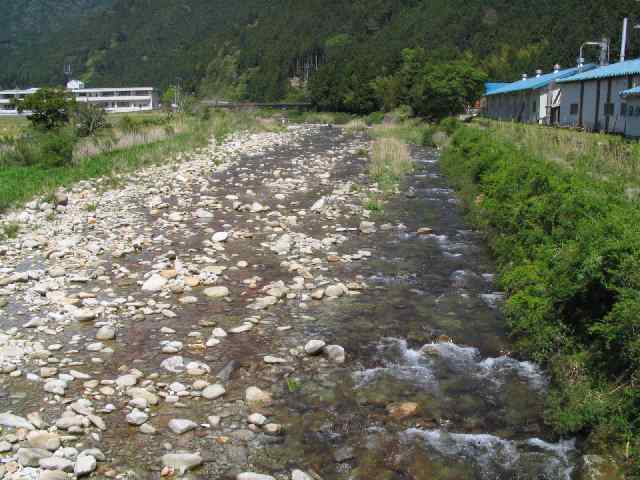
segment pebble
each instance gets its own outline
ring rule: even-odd
[[[146,413],[136,408],[126,416],[126,419],[129,424],[136,425],[141,425],[147,421],[149,417]]]
[[[202,457],[197,453],[180,452],[178,453],[167,454],[162,457],[162,462],[165,467],[169,467],[175,469],[182,475],[188,470],[195,468],[203,463]]]
[[[186,419],[173,419],[169,421],[168,428],[174,433],[179,434],[183,434],[196,428],[197,428],[198,424],[190,420]]]
[[[210,400],[214,400],[224,395],[226,392],[225,388],[219,384],[214,384],[208,386],[202,390],[201,395],[206,399]]]
[[[325,347],[324,346],[324,350],[327,355],[333,362],[341,364],[345,362],[346,357],[344,348],[340,346],[336,345],[329,345]]]
[[[78,457],[75,464],[74,469],[74,474],[79,477],[89,474],[96,470],[97,464],[96,458],[90,455],[84,455]]]

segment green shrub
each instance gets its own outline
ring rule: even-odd
[[[461,125],[461,122],[455,117],[448,117],[443,119],[439,122],[438,127],[445,132],[450,136],[454,134],[458,129]]]
[[[107,127],[108,125],[106,112],[102,107],[85,102],[77,103],[74,112],[74,121],[77,133],[81,137],[95,136],[99,131]]]
[[[625,185],[618,181],[595,179],[590,172],[576,166],[571,170],[545,160],[518,146],[491,136],[486,131],[470,127],[460,127],[443,157],[444,170],[461,192],[472,219],[485,230],[498,262],[500,283],[508,294],[504,310],[518,349],[540,363],[551,365],[554,384],[548,407],[548,419],[560,433],[572,433],[611,430],[630,441],[630,448],[637,448],[640,431],[640,395],[636,386],[640,380],[640,209],[625,196]]]
[[[19,138],[14,143],[11,149],[3,154],[3,164],[6,166],[10,165],[27,166],[40,165],[47,168],[65,166],[71,164],[73,157],[73,150],[75,145],[76,139],[74,132],[71,128],[43,131],[31,129],[27,131]]]
[[[382,124],[384,120],[385,116],[385,112],[373,112],[366,117],[366,121],[368,125],[375,125]]]

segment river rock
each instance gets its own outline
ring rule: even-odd
[[[217,243],[224,242],[229,238],[229,234],[230,233],[222,231],[224,232],[217,232],[212,236],[212,240]]]
[[[316,355],[322,352],[322,349],[326,346],[326,342],[325,342],[321,340],[310,340],[305,346],[304,348],[305,352],[309,355]]]
[[[212,400],[216,399],[224,395],[226,392],[225,388],[221,385],[217,384],[213,384],[208,386],[202,390],[201,394],[205,399]]]
[[[20,448],[17,452],[17,460],[20,465],[27,467],[38,467],[41,459],[47,458],[51,456],[51,453],[47,450],[35,448]]]
[[[236,480],[275,480],[275,478],[269,475],[260,474],[251,472],[243,472],[245,473],[241,473],[236,476]]]
[[[27,440],[30,446],[33,448],[48,450],[53,451],[57,450],[61,445],[60,438],[57,434],[44,431],[31,431],[27,436]]]
[[[74,469],[74,474],[78,477],[84,476],[89,474],[96,470],[97,463],[96,458],[90,455],[84,455],[78,457],[75,464]]]
[[[228,288],[223,286],[217,286],[215,287],[211,287],[204,290],[204,294],[208,297],[213,298],[221,298],[229,296],[230,292]]]
[[[198,425],[194,422],[190,420],[186,419],[173,419],[169,421],[168,426],[170,430],[177,434],[182,434],[197,428]]]
[[[255,414],[251,414],[248,418],[248,422],[251,424],[261,426],[263,425],[267,422],[267,418],[263,415],[259,413],[253,413]]]
[[[292,470],[291,480],[315,480],[311,476],[304,472],[300,470]]]
[[[262,390],[257,387],[253,386],[247,388],[245,392],[245,400],[250,404],[259,404],[265,406],[272,404],[272,397],[270,393]]]
[[[110,325],[106,325],[102,327],[97,331],[96,335],[96,339],[99,340],[106,341],[114,339],[116,335],[116,331],[114,327]]]
[[[172,468],[178,471],[182,475],[188,470],[195,468],[203,463],[202,457],[197,453],[192,453],[183,452],[177,453],[167,454],[162,457],[163,466]]]
[[[359,226],[359,229],[361,233],[368,234],[374,233],[377,231],[376,226],[374,222],[362,221]]]
[[[39,463],[39,467],[45,470],[55,470],[67,472],[74,472],[74,462],[68,459],[61,457],[55,456],[51,456],[51,457],[40,459]]]
[[[141,286],[142,291],[149,292],[154,292],[161,291],[168,282],[168,280],[162,276],[158,274],[154,274],[143,283],[142,288]]]
[[[132,410],[126,417],[127,422],[130,424],[139,426],[146,422],[149,417],[146,413],[137,409]]]
[[[151,405],[156,405],[159,401],[159,397],[155,394],[143,388],[128,388],[127,391],[127,395],[133,399],[138,398],[144,399],[146,401]]]
[[[34,425],[26,419],[8,412],[0,413],[0,426],[3,426],[13,428],[23,428],[29,430],[35,430]]]
[[[331,360],[336,363],[340,364],[345,362],[346,357],[344,348],[340,346],[336,345],[329,345],[324,348],[325,352],[329,358]]]

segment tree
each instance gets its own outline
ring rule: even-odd
[[[35,127],[47,130],[53,130],[69,123],[70,116],[75,107],[76,102],[71,93],[61,88],[42,88],[36,92],[27,96],[22,100],[14,100],[14,106],[20,114],[27,111],[32,113],[27,117]]]
[[[82,102],[77,104],[74,112],[74,118],[78,135],[82,137],[93,136],[100,130],[106,127],[108,123],[105,110],[102,107],[84,102]]]
[[[455,61],[438,64],[427,62],[411,91],[411,104],[416,114],[439,120],[445,117],[462,113],[471,105],[482,96],[484,89],[484,84],[487,80],[486,74],[474,66],[469,59],[465,58]]]

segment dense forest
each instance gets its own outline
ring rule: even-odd
[[[178,81],[191,91],[214,97],[265,100],[302,97],[307,93],[300,87],[307,78],[316,78],[316,91],[330,85],[317,85],[321,78],[342,79],[343,97],[336,106],[355,103],[355,110],[364,109],[368,100],[352,102],[350,96],[367,96],[371,81],[394,72],[401,65],[403,48],[423,48],[432,62],[456,60],[463,57],[485,71],[491,80],[510,80],[539,68],[550,69],[553,64],[574,65],[580,43],[607,35],[612,39],[612,54],[617,55],[622,18],[639,10],[635,0],[625,0],[611,4],[597,0],[368,0],[238,0],[234,2],[215,0],[6,0],[10,5],[0,18],[0,87],[54,84],[64,81],[63,65],[72,64],[74,74],[93,86],[133,84],[153,85],[162,89]],[[640,41],[631,38],[631,54],[640,52]]]

